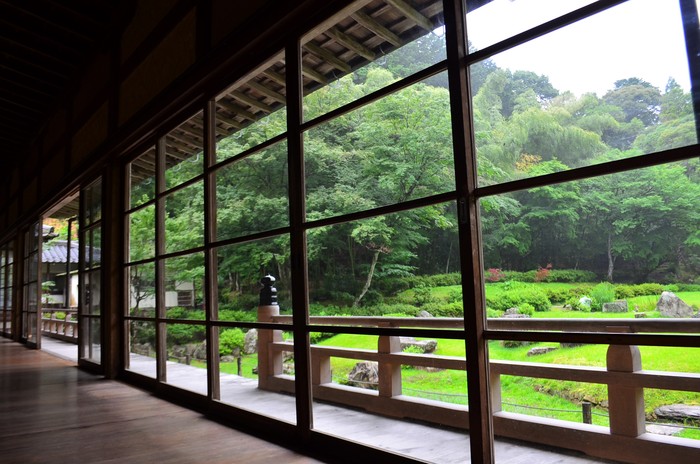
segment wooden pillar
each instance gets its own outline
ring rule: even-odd
[[[401,369],[401,363],[391,362],[391,353],[401,353],[401,348],[400,337],[394,336],[379,336],[378,345],[379,360],[378,365],[378,372],[379,380],[378,391],[380,397],[386,397],[390,398],[402,394]]]
[[[492,368],[489,373],[490,377],[489,386],[490,386],[491,402],[491,409],[492,413],[494,413],[502,411],[502,397],[501,376],[499,372],[495,372]]]
[[[645,421],[643,387],[631,387],[608,384],[608,396],[611,434],[629,437],[637,437],[645,432]],[[629,373],[638,371],[642,369],[641,356],[638,346],[612,345],[608,347],[607,358],[607,370],[613,372],[625,372]]]

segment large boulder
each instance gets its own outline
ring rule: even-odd
[[[661,315],[665,317],[682,318],[693,317],[693,309],[672,292],[664,291],[661,296],[656,306],[657,311],[659,311]]]
[[[246,354],[253,354],[257,352],[257,348],[258,334],[257,330],[254,328],[245,333],[243,351]]]
[[[377,390],[378,388],[379,375],[377,362],[369,361],[364,361],[356,363],[356,364],[348,375],[348,385],[354,386],[367,389],[372,389]]]
[[[527,357],[541,355],[555,350],[558,348],[549,346],[550,347],[534,347],[527,351]]]
[[[433,340],[417,340],[412,337],[400,337],[401,350],[404,351],[409,347],[415,347],[423,353],[432,353],[436,350],[437,346],[437,341]]]
[[[687,405],[683,404],[675,404],[658,407],[653,411],[657,418],[682,422],[689,420],[695,421],[700,420],[700,406]]]
[[[606,313],[623,313],[628,312],[628,305],[626,300],[618,300],[618,301],[607,303],[603,303],[602,307],[602,311]]]
[[[592,300],[590,297],[584,296],[580,298],[579,301],[580,304],[589,308],[592,306]]]

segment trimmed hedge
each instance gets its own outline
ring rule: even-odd
[[[593,282],[597,280],[597,276],[594,272],[582,270],[564,269],[553,269],[548,271],[546,276],[541,279],[540,282],[578,283],[587,282]],[[526,272],[516,271],[503,271],[504,280],[509,280],[532,283],[536,281],[538,270],[524,271]]]

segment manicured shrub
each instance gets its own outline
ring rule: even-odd
[[[544,291],[551,303],[558,304],[564,303],[567,299],[571,297],[571,292],[567,289],[557,289],[545,288]]]
[[[413,290],[413,301],[416,306],[422,307],[432,303],[436,303],[436,298],[434,297],[430,288],[426,287],[418,287]]]
[[[591,291],[592,306],[592,310],[598,311],[602,311],[602,304],[611,302],[615,300],[615,289],[612,284],[607,282],[603,282],[595,286]]]
[[[502,316],[503,312],[495,310],[491,308],[487,308],[487,318],[498,318]]]
[[[243,348],[245,337],[243,331],[239,328],[229,328],[222,331],[219,336],[219,352],[221,356],[232,355],[236,348],[240,350]]]
[[[518,310],[520,314],[530,315],[531,316],[534,314],[535,310],[534,306],[532,304],[528,303],[522,303],[518,306]]]
[[[512,307],[519,307],[522,303],[527,303],[533,306],[534,310],[539,312],[551,309],[551,303],[545,292],[539,288],[531,285],[526,285],[515,283],[506,283],[509,285],[504,285],[505,291],[495,296],[487,296],[487,306],[498,311],[504,311]]]

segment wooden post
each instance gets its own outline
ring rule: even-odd
[[[637,437],[645,432],[645,421],[643,387],[631,387],[608,384],[608,396],[611,434],[629,437]],[[613,372],[625,372],[629,373],[638,371],[642,369],[641,356],[638,346],[610,345],[607,354],[607,370]]]
[[[501,378],[500,373],[496,372],[494,369],[490,369],[489,373],[490,377],[490,382],[489,382],[491,397],[491,409],[492,413],[494,413],[502,411],[502,397]]]
[[[283,370],[283,353],[279,351],[271,350],[270,345],[271,343],[283,340],[281,330],[273,330],[260,328],[258,332],[258,388],[263,389],[269,389],[270,385],[269,378],[282,374]],[[258,307],[258,322],[272,322],[274,316],[279,315],[279,305],[277,304],[276,291],[274,287],[275,278],[269,275],[261,279],[261,283],[263,287],[260,292],[260,303]]]
[[[379,379],[378,391],[380,397],[390,397],[401,395],[402,391],[401,372],[401,364],[390,361],[391,353],[401,353],[401,348],[400,337],[394,336],[379,336],[378,343],[378,352],[380,355],[378,365],[378,371]]]
[[[583,423],[588,424],[592,424],[592,405],[591,403],[587,401],[583,401],[582,404],[582,417]]]

